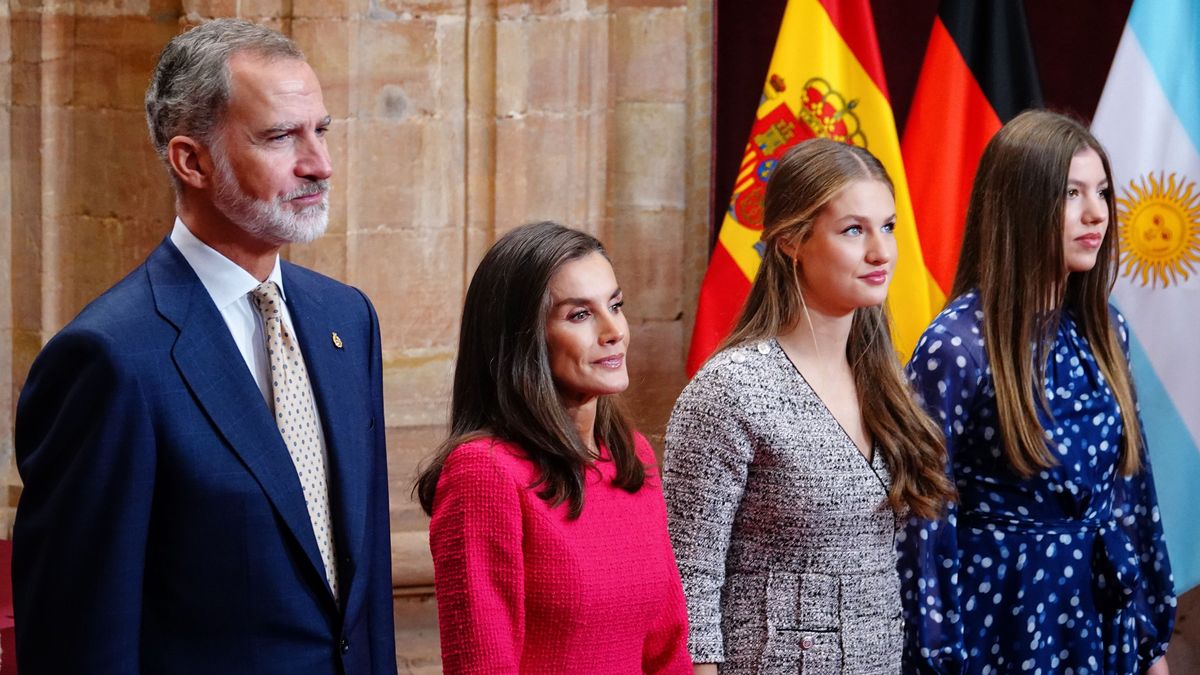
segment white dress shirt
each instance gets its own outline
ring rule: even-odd
[[[224,320],[246,364],[254,378],[266,402],[270,405],[272,391],[264,325],[261,315],[253,304],[251,293],[261,283],[245,270],[197,238],[177,216],[170,239],[199,278]],[[279,259],[277,255],[269,279],[277,284],[285,301],[287,297],[282,279]],[[281,306],[284,327],[292,335],[296,335],[287,305]]]

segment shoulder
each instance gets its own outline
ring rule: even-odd
[[[367,295],[359,289],[315,271],[287,261],[281,261],[281,269],[285,277],[285,289],[290,285],[318,296],[328,305],[334,307],[364,309],[373,314],[373,307]]]
[[[466,442],[454,448],[445,460],[439,481],[439,494],[444,488],[461,489],[465,487],[499,489],[510,489],[527,482],[533,468],[518,446],[493,437],[485,437]]]
[[[123,279],[86,305],[63,329],[60,333],[77,333],[82,335],[105,336],[112,340],[135,339],[143,343],[152,329],[151,322],[160,323],[149,279],[144,264],[134,269]]]
[[[909,364],[910,369],[922,364],[932,371],[943,360],[983,363],[984,357],[984,342],[982,328],[983,315],[978,296],[973,290],[953,300],[935,317],[918,341]],[[966,364],[958,363],[961,368]]]
[[[697,373],[685,388],[680,398],[680,402],[703,401],[714,403],[723,402],[730,405],[736,405],[738,401],[753,399],[765,388],[777,386],[787,361],[776,342],[771,339],[729,347],[714,355]]]

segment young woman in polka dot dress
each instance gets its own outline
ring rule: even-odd
[[[942,426],[959,495],[955,512],[939,523],[913,522],[900,546],[907,627],[906,672],[1088,674],[1166,673],[1165,653],[1174,618],[1175,595],[1128,365],[1128,338],[1122,317],[1106,303],[1116,266],[1112,177],[1105,151],[1088,131],[1071,119],[1044,111],[1029,111],[1006,124],[984,150],[970,201],[959,267],[948,306],[924,333],[908,366],[909,375],[931,416]]]

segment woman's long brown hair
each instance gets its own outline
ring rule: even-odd
[[[567,502],[569,519],[577,518],[583,509],[585,474],[593,459],[567,413],[552,377],[545,330],[549,303],[548,287],[552,276],[566,263],[596,253],[608,257],[601,243],[590,235],[549,221],[520,226],[500,238],[484,256],[473,276],[465,298],[453,384],[449,435],[420,473],[414,489],[425,512],[431,516],[438,482],[445,462],[456,447],[471,440],[491,436],[518,445],[537,469],[538,477],[532,486],[539,497],[554,506]],[[633,432],[614,395],[598,397],[594,439],[608,447],[617,471],[612,483],[632,494],[642,487],[647,469],[636,454]]]
[[[854,180],[883,181],[894,193],[891,180],[882,164],[865,149],[824,139],[812,139],[799,144],[784,155],[769,179],[764,200],[763,260],[736,326],[720,349],[774,337],[799,325],[804,310],[796,260],[783,249],[808,237],[815,219],[832,199]],[[884,306],[855,309],[846,350],[866,428],[877,444],[893,480],[888,503],[898,512],[907,506],[915,516],[937,518],[956,492],[945,471],[945,447],[942,433],[916,402],[901,369],[891,341],[889,319]]]
[[[1140,466],[1140,434],[1128,364],[1109,315],[1108,299],[1116,275],[1117,253],[1115,241],[1116,212],[1109,158],[1101,145],[1081,124],[1065,116],[1043,110],[1031,110],[1012,119],[990,141],[981,157],[968,208],[963,242],[951,298],[978,289],[983,317],[983,335],[996,395],[1000,431],[1007,459],[1017,474],[1026,477],[1058,463],[1048,445],[1036,410],[1039,406],[1050,415],[1043,387],[1046,363],[1062,310],[1071,311],[1118,403],[1124,423],[1121,466],[1124,475],[1136,473]],[[1109,229],[1099,249],[1096,265],[1089,271],[1068,274],[1062,246],[1064,203],[1072,157],[1089,147],[1100,156],[1110,188],[1106,196]]]

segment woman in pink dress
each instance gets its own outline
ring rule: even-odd
[[[629,340],[621,292],[602,244],[591,236],[550,222],[521,226],[498,240],[481,261],[466,295],[452,397],[451,432],[417,482],[421,504],[431,515],[430,544],[434,560],[443,664],[445,673],[690,673],[685,602],[666,527],[665,507],[654,453],[645,439],[631,428],[613,397],[627,388],[626,352]]]

